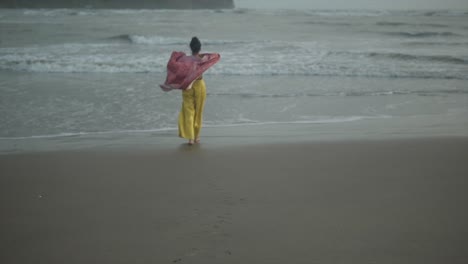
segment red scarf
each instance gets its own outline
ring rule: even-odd
[[[166,80],[164,84],[160,85],[161,89],[167,92],[173,89],[179,89],[183,90],[190,89],[193,82],[200,77],[201,77],[204,72],[220,60],[220,55],[216,53],[199,54],[202,57],[188,56],[183,52],[178,52],[174,51],[171,55],[167,65],[167,76]]]

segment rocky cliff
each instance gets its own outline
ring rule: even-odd
[[[234,0],[0,0],[0,8],[92,8],[125,9],[223,9],[234,8]]]

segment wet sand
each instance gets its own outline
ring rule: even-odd
[[[408,139],[311,142],[206,148],[202,145],[190,147],[183,145],[164,150],[138,149],[57,151],[22,154],[0,155],[1,263],[284,263],[468,263],[468,212],[465,207],[468,201],[468,138],[428,138],[424,139]]]

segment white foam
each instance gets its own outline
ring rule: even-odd
[[[73,44],[53,45],[45,47],[5,48],[0,48],[0,69],[7,70],[35,72],[60,72],[64,73],[79,72],[102,72],[107,73],[130,72],[160,72],[164,71],[167,58],[152,56],[143,53],[135,54],[122,52],[123,47],[119,44],[109,43],[103,44]]]
[[[444,16],[448,17],[457,16],[468,16],[467,10],[400,10],[358,9],[316,9],[312,10],[276,9],[247,9],[243,8],[239,9],[207,10],[183,10],[161,9],[98,9],[84,9],[80,8],[76,9],[63,8],[61,9],[25,9],[22,15],[29,16],[59,16],[82,15],[139,15],[164,13],[166,14],[171,12],[180,14],[185,13],[203,13],[207,12],[212,13],[230,13],[243,15],[243,14],[266,15],[298,16],[298,15],[321,16],[329,17],[334,16],[350,16],[371,17],[392,15],[399,16]]]
[[[188,42],[186,38],[166,37],[162,36],[140,35],[124,35],[118,37],[127,38],[134,44],[159,45],[182,45],[186,46]],[[251,42],[235,40],[214,40],[206,39],[201,42],[205,45],[215,45],[238,44],[242,44],[251,43]]]
[[[166,127],[168,128],[151,129],[143,130],[120,130],[108,131],[86,132],[76,132],[62,133],[52,134],[38,135],[19,137],[0,137],[0,140],[15,140],[38,139],[45,139],[54,138],[71,137],[84,136],[101,135],[124,134],[131,134],[148,133],[161,132],[177,130],[177,128]]]
[[[131,15],[135,14],[139,14],[148,13],[152,12],[152,10],[144,9],[116,9],[114,10],[105,10],[105,12],[122,15],[126,15],[131,14]]]
[[[187,43],[187,39],[175,38],[168,37],[152,36],[133,35],[129,35],[129,38],[132,43],[139,44],[149,44],[153,45],[157,44],[162,45],[186,45]]]
[[[185,13],[201,12],[212,11],[210,10],[190,10],[156,9],[103,9],[81,8],[61,8],[57,9],[51,8],[52,9],[43,8],[41,9],[24,9],[22,14],[26,16],[44,16],[48,17],[67,16],[90,16],[113,15],[143,15],[147,14],[150,15],[155,14],[162,13],[166,14],[171,12],[180,14]]]
[[[72,14],[77,11],[74,9],[65,9],[61,8],[63,9],[27,9],[23,11],[23,15],[28,16],[44,16],[51,17],[63,15],[68,15]]]
[[[390,14],[390,11],[384,10],[308,10],[304,12],[308,15],[315,16],[325,16],[323,17],[336,16],[344,17],[351,16],[364,16],[371,17],[382,16]]]
[[[332,51],[313,42],[258,41],[248,42],[224,40],[213,41],[207,40],[208,45],[220,45],[214,49],[221,54],[222,58],[220,62],[209,70],[206,74],[244,75],[352,76],[398,78],[412,77],[419,78],[443,78],[468,79],[466,72],[466,65],[458,61],[451,63],[449,56],[417,56],[413,55],[397,56],[391,55],[396,53],[386,53],[370,51],[364,53],[343,51]],[[165,73],[167,61],[174,47],[184,49],[186,45],[186,39],[168,37],[133,35],[124,35],[114,38],[127,39],[132,43],[140,44],[145,46],[128,46],[128,43],[117,43],[109,39],[109,43],[75,43],[56,45],[9,48],[0,48],[0,69],[5,70],[37,72],[63,72],[118,73],[122,72],[135,73],[148,72]],[[235,42],[239,45],[229,45]],[[428,64],[428,60],[435,63]]]
[[[206,10],[186,10],[178,9],[180,10],[174,9],[102,9],[101,12],[110,14],[127,15],[151,14],[155,14],[162,13],[166,14],[169,13],[188,13],[199,12],[203,12]]]
[[[300,124],[325,124],[338,123],[353,122],[361,120],[370,119],[392,118],[392,116],[384,115],[380,115],[378,116],[360,116],[338,117],[317,117],[313,118],[309,117],[302,117],[306,119],[306,120],[279,121],[260,121],[248,120],[248,122],[238,122],[227,124],[213,124],[209,121],[204,123],[208,123],[203,127],[228,127],[249,126],[253,126],[276,125],[284,125],[291,124],[289,125]]]
[[[209,128],[237,127],[250,126],[282,125],[320,124],[342,123],[349,122],[353,122],[366,119],[370,119],[391,118],[391,116],[360,116],[338,117],[317,117],[305,120],[279,121],[257,121],[248,119],[240,115],[237,120],[229,120],[230,123],[220,123],[205,121],[204,127]],[[164,127],[162,128],[135,130],[117,130],[107,131],[85,132],[72,132],[52,134],[39,135],[16,137],[0,137],[0,140],[17,140],[40,139],[48,139],[70,137],[105,135],[130,134],[142,134],[164,132],[178,130],[174,127]],[[311,117],[303,117],[307,119]]]

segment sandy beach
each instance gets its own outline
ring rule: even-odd
[[[34,1],[25,0],[9,2],[34,2],[37,9],[0,9],[0,193],[0,264],[341,264],[468,264],[468,73],[468,11],[439,0],[444,9],[419,4],[411,11],[411,0],[399,5],[389,1],[385,6],[371,2],[356,6],[353,1],[326,1],[333,7],[323,9],[315,0],[296,7],[292,1],[281,1],[286,10],[271,1],[234,1],[237,9],[193,10],[195,1],[205,5],[209,0],[190,0],[191,8],[183,10],[148,9],[146,5],[133,9],[72,8],[77,2],[115,2],[104,0],[69,1],[68,8],[47,9],[61,0]],[[219,53],[222,59],[202,75],[207,87],[200,145],[189,147],[178,136],[178,123],[183,97],[181,91],[163,92],[159,86],[167,80],[168,61],[173,51],[192,53],[189,43],[194,35],[202,42],[201,53]],[[182,0],[160,1],[179,5]]]
[[[191,147],[184,145],[162,150],[140,149],[58,151],[0,155],[1,263],[313,263],[468,263],[468,213],[465,207],[468,201],[468,138],[440,138],[330,141],[283,144],[260,144],[206,148],[202,145]]]

